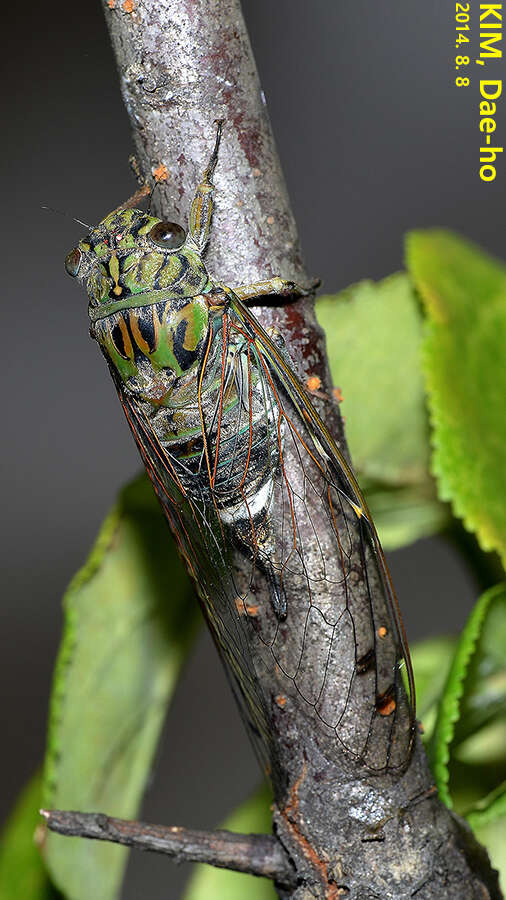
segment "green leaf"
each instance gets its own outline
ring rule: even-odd
[[[352,459],[385,549],[395,549],[442,530],[448,522],[448,509],[437,500],[434,482],[429,473],[429,430],[420,357],[422,316],[409,279],[404,273],[398,273],[380,282],[362,281],[337,295],[319,298],[316,305],[317,318],[325,333],[332,377],[342,390],[347,439]]]
[[[36,833],[42,833],[43,828],[39,810],[41,803],[41,774],[36,774],[22,792],[1,836],[0,849],[0,900],[56,900],[61,896],[52,886],[35,839]]]
[[[506,626],[506,586],[502,584],[487,591],[477,602],[459,639],[439,706],[436,724],[429,748],[429,757],[432,769],[442,800],[449,806],[453,805],[458,792],[458,785],[468,785],[475,791],[480,789],[480,778],[467,767],[464,775],[457,765],[458,757],[456,746],[485,725],[492,725],[501,720],[494,717],[504,716],[504,694],[506,683],[506,657],[503,640]],[[483,776],[489,778],[494,773],[490,770]],[[483,765],[483,758],[479,755],[476,761]],[[455,805],[461,808],[462,798]],[[506,760],[503,749],[501,759]]]
[[[486,846],[493,866],[499,871],[501,890],[506,894],[506,782],[503,782],[489,795],[469,813],[466,817],[478,840]]]
[[[101,812],[124,818],[135,818],[167,706],[199,616],[198,607],[148,480],[143,475],[122,493],[118,504],[105,521],[87,563],[70,584],[64,600],[65,614],[64,635],[56,666],[50,712],[50,729],[45,767],[44,802],[45,807]],[[109,900],[117,896],[127,858],[126,848],[93,841],[69,838],[50,833],[47,840],[46,859],[53,879],[69,900]]]
[[[243,900],[275,900],[277,894],[270,880],[216,868],[206,865],[196,865],[192,877],[184,896],[184,900],[235,900],[239,897]],[[272,833],[272,822],[270,810],[272,796],[267,787],[263,787],[233,813],[220,827],[240,833]]]
[[[456,515],[462,519],[467,529],[475,532],[483,550],[497,550],[506,562],[506,417],[505,413],[506,373],[504,350],[506,343],[506,265],[490,257],[474,245],[458,236],[441,230],[411,232],[407,241],[407,262],[426,309],[428,322],[424,344],[424,364],[433,434],[434,453],[432,469],[437,478],[440,498],[451,502]]]
[[[342,411],[346,418],[346,433],[355,469],[368,479],[396,486],[417,485],[428,481],[429,451],[429,433],[420,356],[422,317],[408,277],[403,273],[397,273],[380,282],[364,281],[352,286],[335,296],[325,296],[318,299],[316,306],[317,319],[325,332],[332,377],[341,389],[343,396]]]

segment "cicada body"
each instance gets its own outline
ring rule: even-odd
[[[188,569],[195,581],[203,610],[221,654],[263,766],[274,770],[276,706],[300,703],[311,727],[332,736],[358,763],[378,772],[403,767],[410,756],[414,717],[413,679],[402,623],[379,541],[354,475],[321,420],[295,372],[281,338],[266,333],[243,301],[263,294],[303,292],[294,284],[277,279],[232,289],[211,279],[201,259],[209,237],[212,208],[212,179],[221,131],[191,208],[189,231],[132,208],[110,214],[67,256],[66,270],[86,284],[92,333],[102,349],[144,463]]]

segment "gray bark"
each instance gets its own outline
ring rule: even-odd
[[[169,178],[153,195],[155,210],[169,220],[186,222],[191,199],[211,146],[214,120],[223,117],[226,126],[215,180],[216,200],[212,236],[205,263],[215,278],[232,286],[277,275],[306,285],[309,281],[302,262],[295,225],[274,144],[264,100],[238,0],[109,0],[103,4],[118,65],[122,93],[132,124],[136,153],[141,170],[148,179],[164,164]],[[286,707],[272,714],[270,724],[276,760],[274,832],[296,869],[298,886],[278,887],[279,896],[297,898],[346,896],[352,898],[500,898],[498,883],[484,850],[475,842],[467,827],[448,811],[437,798],[418,736],[409,764],[402,772],[373,774],[348,756],[330,736],[313,727],[314,721],[296,694],[257,658],[263,693],[287,698]],[[264,326],[277,325],[302,375],[317,375],[322,381],[322,396],[332,397],[321,331],[316,326],[311,303],[305,299],[281,308],[266,306],[256,311]],[[316,399],[320,412],[344,453],[346,449],[337,403]],[[309,513],[325,547],[325,524],[316,505]]]
[[[167,827],[120,819],[100,814],[53,810],[40,810],[51,831],[67,836],[76,836],[115,843],[141,850],[161,853],[170,857],[177,864],[185,862],[207,863],[217,867],[272,879],[288,885],[294,882],[294,871],[280,843],[273,837],[263,834],[239,834],[223,830],[209,832],[178,827]]]

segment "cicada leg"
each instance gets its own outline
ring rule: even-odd
[[[295,282],[283,279],[279,277],[274,277],[267,280],[238,286],[233,288],[234,293],[243,301],[249,300],[257,297],[269,295],[288,296],[310,296],[320,283],[318,280],[308,288],[303,288]]]
[[[197,187],[190,211],[189,232],[186,245],[194,247],[199,254],[203,253],[210,235],[213,206],[213,197],[214,187],[212,179],[217,162],[222,132],[223,120],[216,121],[217,127],[215,145],[207,166],[202,176],[201,182]]]
[[[143,199],[151,194],[152,190],[149,184],[145,183],[127,200],[110,213],[109,216],[119,213],[125,210],[137,208]]]

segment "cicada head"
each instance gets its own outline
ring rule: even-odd
[[[163,221],[137,209],[128,209],[111,213],[82,240],[68,255],[65,262],[66,272],[85,284],[89,298],[91,310],[107,315],[110,305],[118,303],[129,305],[129,298],[159,290],[165,291],[167,297],[193,296],[205,290],[209,281],[208,275],[199,253],[192,245],[192,241],[180,225]],[[142,296],[137,296],[135,305],[142,305]]]
[[[165,380],[180,377],[197,367],[205,347],[209,320],[208,305],[204,297],[214,286],[201,259],[210,236],[213,186],[210,180],[216,165],[222,125],[219,121],[214,149],[191,204],[188,234],[180,225],[162,220],[126,204],[106,217],[68,254],[65,264],[67,272],[85,285],[89,298],[90,334],[96,338],[108,360],[120,374],[121,378],[139,393],[139,379],[145,383],[153,374],[147,367],[147,362],[159,372],[163,369]],[[159,394],[158,383],[152,390]]]

